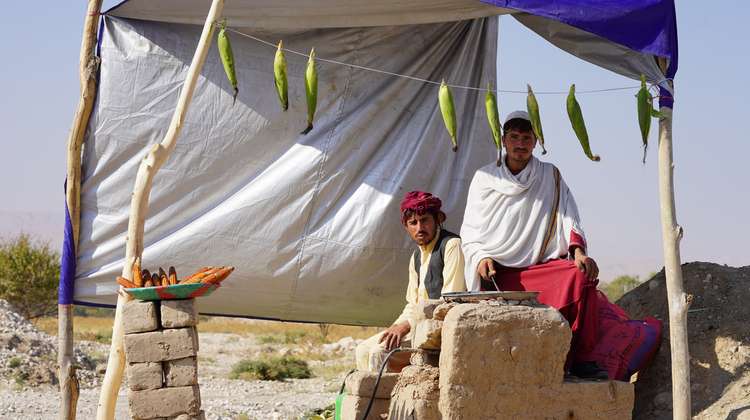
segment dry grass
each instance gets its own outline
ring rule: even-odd
[[[348,326],[329,324],[322,324],[328,327],[321,327],[317,324],[295,323],[276,321],[252,320],[224,317],[201,317],[198,327],[199,332],[210,333],[231,333],[245,336],[256,335],[260,342],[276,344],[295,344],[305,342],[309,342],[314,344],[335,342],[344,337],[350,336],[356,339],[365,339],[377,333],[381,328],[375,327]],[[110,342],[113,323],[113,317],[83,316],[74,316],[74,340],[96,341],[106,343]],[[57,317],[44,317],[33,320],[34,325],[41,330],[51,335],[57,335]]]
[[[111,342],[111,338],[113,323],[113,318],[109,317],[94,317],[88,316],[82,317],[76,316],[74,319],[74,340],[95,341],[107,344]],[[57,317],[44,317],[38,318],[32,321],[35,326],[40,330],[55,336],[57,335]]]
[[[255,320],[240,319],[223,317],[211,317],[202,319],[198,326],[199,332],[226,333],[232,333],[245,336],[252,335],[258,336],[260,341],[268,343],[281,343],[290,344],[308,341],[316,343],[327,342],[335,342],[344,337],[350,336],[356,339],[365,339],[377,333],[381,328],[375,327],[348,326],[328,324],[326,332],[317,324],[295,323],[275,321]]]
[[[311,365],[313,376],[323,378],[327,380],[331,380],[341,378],[354,367],[354,363],[341,360],[342,362],[313,364]],[[327,392],[338,391],[339,384],[334,384],[331,389],[326,389]]]

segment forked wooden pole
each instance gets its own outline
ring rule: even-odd
[[[97,41],[97,31],[102,0],[89,0],[85,20],[79,62],[80,94],[79,102],[67,143],[66,204],[72,228],[73,249],[77,253],[80,221],[81,154],[85,131],[93,108],[96,91],[96,80],[99,61],[95,54],[95,48]],[[60,385],[61,403],[58,418],[62,420],[75,420],[79,388],[73,360],[73,303],[58,304],[58,369]]]
[[[187,73],[169,128],[162,142],[154,145],[142,161],[137,173],[130,211],[125,259],[122,274],[125,278],[132,279],[131,271],[134,263],[142,254],[145,219],[148,211],[148,201],[154,177],[173,149],[179,136],[196,84],[210,46],[215,22],[223,10],[224,0],[213,0],[207,16],[197,48]],[[124,303],[130,298],[120,289],[118,297],[113,330],[111,347],[106,372],[101,391],[97,413],[97,420],[114,420],[115,405],[125,365],[125,359],[123,349],[122,311]]]
[[[677,420],[689,420],[691,416],[690,360],[688,343],[687,312],[693,297],[684,292],[679,246],[683,232],[676,220],[673,173],[674,168],[672,146],[672,123],[673,109],[668,107],[660,107],[661,116],[659,126],[659,186],[663,247],[669,316],[672,384],[673,418]]]

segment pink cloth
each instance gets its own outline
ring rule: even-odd
[[[631,320],[624,310],[615,304],[608,301],[607,297],[601,292],[597,290],[598,325],[597,343],[591,354],[593,360],[602,368],[608,371],[609,377],[617,380],[628,381],[631,375],[645,368],[653,358],[661,343],[662,323],[653,317],[648,317],[643,320]]]
[[[501,290],[512,291],[539,291],[538,302],[557,308],[570,324],[572,332],[571,348],[567,364],[579,362],[596,362],[600,368],[607,370],[610,379],[628,381],[631,375],[647,366],[658,349],[661,342],[661,322],[655,318],[649,317],[644,320],[633,320],[618,306],[608,301],[605,295],[596,288],[598,280],[589,281],[572,260],[558,259],[524,268],[512,268],[496,265],[496,280]],[[482,281],[482,290],[494,290],[492,283]]]
[[[592,352],[597,344],[598,322],[598,317],[596,289],[597,280],[591,281],[586,278],[585,274],[578,269],[573,261],[562,259],[557,259],[528,267],[522,268],[501,267],[496,264],[496,281],[501,290],[510,291],[536,291],[540,292],[537,299],[540,303],[551,306],[559,310],[569,323],[573,334],[571,345],[570,361],[575,362],[593,361]],[[489,282],[482,281],[482,290],[494,290],[494,286]]]
[[[402,218],[402,223],[405,223],[406,211],[413,211],[419,215],[429,212],[439,212],[441,208],[442,203],[440,199],[430,193],[419,191],[411,191],[406,194],[403,199],[400,207]]]

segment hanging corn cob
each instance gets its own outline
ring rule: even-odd
[[[287,67],[285,57],[283,51],[283,41],[280,41],[275,55],[274,64],[274,77],[275,85],[282,109],[285,112],[288,108],[288,92]]]
[[[131,275],[134,284],[138,287],[142,287],[144,283],[144,280],[142,276],[141,269],[141,261],[140,257],[137,257],[133,265]]]
[[[315,52],[313,47],[310,53],[305,75],[305,88],[307,107],[307,127],[303,130],[301,134],[308,134],[313,128],[313,121],[316,109],[318,88],[318,77],[315,65]]]
[[[527,84],[528,95],[527,98],[527,111],[531,119],[531,123],[533,131],[539,142],[542,148],[542,155],[547,153],[544,140],[540,115],[539,106],[535,96],[530,85]]]
[[[572,83],[567,99],[567,112],[573,129],[582,147],[584,152],[589,159],[593,161],[600,161],[600,156],[592,154],[590,147],[589,140],[582,112],[579,104],[575,97],[575,85]]]
[[[444,123],[451,139],[452,145],[452,149],[455,153],[458,147],[456,134],[457,128],[455,111],[453,98],[449,88],[443,79],[439,91],[439,104]]]
[[[220,58],[229,81],[233,89],[233,106],[235,102],[238,92],[238,85],[236,76],[234,59],[230,41],[226,33],[226,19],[221,23],[221,28],[217,37],[217,42]]]
[[[497,149],[497,158],[496,162],[497,166],[501,166],[502,135],[502,127],[500,123],[496,98],[492,89],[489,85],[485,100],[485,105],[488,121],[495,145]]]
[[[648,136],[650,131],[651,119],[652,117],[657,118],[661,118],[661,113],[653,109],[653,98],[646,85],[646,80],[644,75],[641,75],[641,87],[636,95],[637,101],[637,110],[644,151],[643,156],[643,162],[645,165],[648,143]]]

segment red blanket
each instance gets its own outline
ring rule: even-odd
[[[540,291],[538,299],[540,303],[554,307],[568,320],[573,334],[568,363],[593,361],[608,372],[611,379],[626,380],[635,372],[643,368],[651,359],[659,346],[661,333],[661,323],[653,318],[648,318],[644,321],[630,320],[623,310],[609,301],[596,287],[598,280],[592,281],[587,280],[584,274],[569,260],[560,259],[524,268],[497,267],[496,281],[502,290],[513,291]],[[494,290],[494,286],[488,282],[482,282],[482,290]]]

